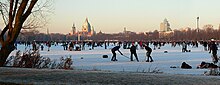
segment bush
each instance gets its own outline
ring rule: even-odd
[[[22,53],[21,52],[20,50],[16,52],[15,56],[10,56],[7,60],[5,64],[5,66],[17,67],[24,68],[43,68],[60,69],[72,69],[71,66],[73,63],[72,58],[71,60],[71,56],[69,57],[63,58],[65,57],[61,57],[59,62],[56,61],[58,60],[52,60],[48,57],[46,57],[40,56],[39,50],[33,50],[35,51],[29,50]]]

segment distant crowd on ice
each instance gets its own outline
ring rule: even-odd
[[[144,48],[144,45],[153,45],[153,48],[154,50],[159,49],[166,44],[171,44],[172,47],[181,46],[182,46],[182,52],[188,52],[187,48],[188,46],[192,46],[192,47],[196,48],[200,45],[204,46],[204,50],[206,51],[210,50],[212,43],[212,41],[211,40],[201,41],[163,41],[156,40],[152,41],[137,41],[139,42],[133,41],[19,41],[15,43],[15,47],[17,47],[17,44],[22,44],[28,47],[32,46],[32,49],[35,50],[36,50],[38,46],[41,50],[44,50],[44,46],[48,46],[46,47],[49,48],[52,46],[57,46],[61,44],[62,47],[63,45],[63,49],[69,51],[78,51],[85,50],[86,47],[90,47],[89,50],[93,50],[96,47],[104,47],[106,50],[110,45],[110,44],[114,46],[119,45],[123,47],[123,49],[130,49],[130,48],[132,45],[132,43],[135,43],[136,48],[137,47],[139,46],[141,50],[142,49]],[[220,41],[215,41],[215,43],[218,47],[220,42]],[[48,51],[50,51],[49,49]]]
[[[61,45],[63,48],[63,50],[70,51],[81,51],[87,49],[85,48],[89,48],[89,50],[93,50],[97,47],[103,47],[104,49],[108,49],[110,45],[112,49],[112,56],[113,54],[111,61],[117,61],[115,51],[118,51],[123,55],[119,50],[121,46],[124,49],[130,49],[131,53],[131,57],[130,58],[132,62],[133,60],[132,54],[133,55],[135,56],[137,61],[138,61],[138,58],[136,52],[137,49],[146,49],[147,52],[146,55],[148,57],[146,61],[147,62],[153,62],[153,60],[151,56],[150,55],[151,51],[152,51],[149,45],[153,45],[153,50],[159,49],[166,44],[171,44],[171,47],[182,46],[182,52],[192,52],[186,47],[191,46],[194,48],[198,48],[199,44],[203,46],[204,47],[204,51],[209,51],[211,54],[212,52],[213,62],[216,63],[218,62],[217,52],[218,48],[220,42],[212,39],[213,40],[191,41],[155,41],[157,40],[151,41],[137,41],[139,42],[131,41],[31,41],[33,42],[27,41],[20,41],[15,43],[15,47],[17,47],[17,44],[21,44],[25,45],[25,48],[30,47],[32,47],[32,50],[36,50],[39,49],[43,51],[46,45],[47,49],[45,50],[50,51],[51,46],[56,46]],[[149,57],[152,60],[150,61],[149,61]],[[163,51],[166,52],[168,51]],[[112,47],[113,45],[113,49]],[[120,47],[117,47],[118,46]]]

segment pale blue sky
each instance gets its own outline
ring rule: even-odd
[[[56,32],[67,33],[71,31],[72,24],[75,23],[77,30],[81,30],[82,25],[86,18],[87,17],[94,28],[97,32],[101,31],[107,33],[115,33],[123,31],[123,29],[125,26],[128,30],[138,32],[144,32],[148,31],[159,30],[160,23],[166,18],[167,18],[171,25],[171,29],[177,29],[187,27],[196,28],[196,17],[199,16],[200,18],[200,27],[206,24],[212,24],[216,29],[220,23],[220,0],[55,0],[54,6],[55,11],[51,17],[50,23],[47,25],[51,32]]]

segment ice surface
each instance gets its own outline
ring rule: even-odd
[[[117,51],[117,57],[118,61],[114,62],[109,60],[111,60],[112,55],[110,49],[114,46],[110,45],[107,50],[103,48],[105,47],[95,47],[93,51],[88,49],[92,47],[86,47],[86,49],[81,51],[64,51],[62,46],[61,45],[53,46],[51,47],[49,53],[46,49],[48,48],[44,45],[44,51],[40,51],[41,56],[45,57],[49,57],[52,59],[58,59],[63,56],[63,57],[67,57],[72,56],[73,62],[73,67],[77,69],[90,70],[95,70],[93,69],[100,70],[121,71],[142,72],[146,72],[151,71],[154,69],[159,69],[160,71],[164,73],[177,74],[202,74],[205,72],[203,71],[208,71],[208,69],[197,69],[196,67],[203,61],[208,62],[212,62],[211,54],[206,51],[203,50],[203,46],[199,46],[198,48],[194,48],[188,45],[188,49],[192,51],[191,52],[183,53],[181,51],[181,46],[171,47],[170,43],[165,45],[159,49],[153,50],[152,55],[154,62],[145,62],[145,55],[146,51],[143,49],[138,48],[137,52],[140,62],[134,61],[130,61],[130,59],[126,58],[127,57],[121,56]],[[185,62],[192,66],[192,69],[182,69],[178,67],[180,67],[182,62]],[[130,57],[130,53],[129,49],[123,49],[121,46],[121,52],[125,55],[129,57]],[[24,51],[26,46],[22,45],[18,45],[18,49],[22,51]],[[103,55],[108,55],[108,58],[102,58]],[[12,55],[16,54],[14,50],[11,54]],[[174,66],[178,68],[171,68],[169,67]],[[26,48],[28,49],[32,48],[31,46]],[[168,51],[168,53],[164,53],[164,51]],[[154,46],[150,45],[151,49],[152,48]]]

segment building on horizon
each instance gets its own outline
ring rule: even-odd
[[[161,23],[160,24],[159,38],[170,38],[174,36],[174,32],[172,30],[170,26],[170,24],[166,18],[165,18],[163,22]]]
[[[79,31],[79,34],[82,36],[91,36],[95,34],[97,32],[94,31],[94,27],[90,25],[92,24],[89,23],[89,21],[87,17],[86,19],[82,26],[82,31]]]
[[[129,32],[125,26],[124,29],[123,33],[126,34],[137,34],[134,32],[130,31]]]
[[[72,33],[73,35],[77,33],[76,30],[75,23],[73,23],[72,29]]]
[[[74,22],[72,28],[72,29],[70,33],[70,35],[74,35],[86,37],[89,37],[95,34],[96,34],[96,33],[93,26],[90,24],[88,19],[87,17],[84,23],[83,23],[81,31],[79,29],[77,33],[76,28]]]
[[[161,32],[165,32],[172,31],[172,28],[171,30],[170,25],[167,19],[165,17],[164,21],[160,24],[160,30]]]

